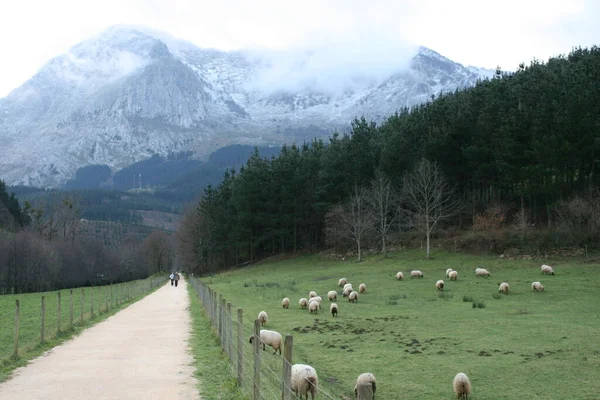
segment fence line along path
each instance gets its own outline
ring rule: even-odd
[[[193,374],[192,358],[188,350],[188,341],[192,330],[188,310],[189,300],[185,280],[180,280],[179,287],[165,286],[100,323],[86,330],[73,339],[54,348],[25,367],[18,369],[10,380],[0,384],[0,399],[5,400],[17,399],[21,400],[38,399],[50,400],[95,399],[200,399]]]

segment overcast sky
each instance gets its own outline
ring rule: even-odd
[[[424,45],[457,62],[493,69],[498,65],[507,70],[514,70],[520,62],[528,62],[535,57],[544,61],[551,56],[569,52],[573,46],[589,46],[600,43],[600,0],[306,0],[300,1],[264,0],[1,0],[0,13],[0,98],[28,79],[48,60],[66,51],[75,44],[115,24],[144,25],[190,41],[202,47],[211,47],[226,50],[247,48],[292,49],[318,47],[326,43],[338,49],[331,58],[344,60],[378,58],[377,63],[370,62],[362,66],[377,68],[395,62],[394,53],[400,53],[410,45]]]

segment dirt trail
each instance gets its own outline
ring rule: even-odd
[[[188,308],[189,303],[186,282],[182,280],[177,288],[167,285],[102,322],[86,330],[75,338],[55,348],[16,371],[12,379],[0,385],[0,400],[18,399],[23,400],[120,399],[200,399],[193,374],[194,370],[190,365],[192,358],[188,351],[188,341],[191,329]]]

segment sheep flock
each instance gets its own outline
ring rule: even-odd
[[[333,281],[331,287],[326,293],[331,318],[339,318],[339,315],[352,315],[352,307],[359,307],[359,296],[368,296],[365,282],[360,283],[357,292],[347,278],[343,277],[338,280],[336,286]],[[304,399],[315,399],[317,395],[319,382],[316,369],[312,366],[304,364],[293,364],[292,369],[292,390],[297,398]],[[359,374],[355,382],[354,391],[355,399],[373,400],[377,389],[375,375],[368,372]],[[281,355],[283,344],[283,336],[277,331],[261,329],[259,345],[265,350],[267,345],[273,350],[273,354]],[[316,290],[309,290],[306,297],[299,298],[298,302],[300,310],[304,310],[311,314],[318,314],[323,312],[323,299]],[[472,391],[472,385],[466,373],[459,372],[452,381],[452,387],[457,399],[468,399]],[[450,290],[458,279],[458,271],[448,267],[445,271],[445,277],[452,282],[448,286],[442,278],[435,281],[435,289],[439,291]],[[492,275],[488,269],[477,267],[474,271],[475,278],[490,278]],[[263,327],[270,323],[266,310],[259,313],[257,319]],[[498,292],[504,295],[509,295],[509,282],[502,282],[498,284]],[[544,292],[544,287],[540,281],[532,281],[531,286],[531,292]],[[546,265],[541,265],[541,275],[556,275],[553,267]],[[280,303],[285,312],[295,312],[290,309],[290,297],[284,297]],[[414,269],[409,271],[409,277],[424,279],[422,270]],[[340,307],[337,302],[339,295],[346,297],[350,305]],[[404,272],[398,271],[391,275],[396,281],[404,281]],[[466,268],[462,272],[463,280],[469,279]],[[249,338],[249,343],[254,343],[255,335]],[[398,283],[398,285],[409,285],[412,283]],[[376,292],[378,287],[372,287],[372,292]]]

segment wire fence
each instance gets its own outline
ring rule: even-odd
[[[62,290],[62,291],[16,295],[6,295],[0,296],[0,362],[22,358],[30,352],[56,338],[69,333],[76,327],[82,326],[87,322],[114,309],[124,303],[135,300],[166,283],[166,276],[157,276],[146,279],[112,285]]]
[[[210,321],[221,343],[222,349],[230,360],[230,371],[244,395],[249,399],[256,400],[270,400],[281,399],[285,400],[304,399],[306,395],[311,393],[318,394],[322,398],[333,400],[339,400],[342,396],[335,396],[326,391],[315,382],[308,380],[302,382],[297,388],[292,386],[293,348],[293,335],[286,335],[279,349],[275,350],[260,340],[261,325],[259,320],[248,319],[247,323],[244,319],[244,311],[240,308],[234,310],[231,304],[219,294],[196,278],[190,277],[189,281],[192,285],[202,304],[206,316]],[[302,384],[306,389],[302,389]]]

